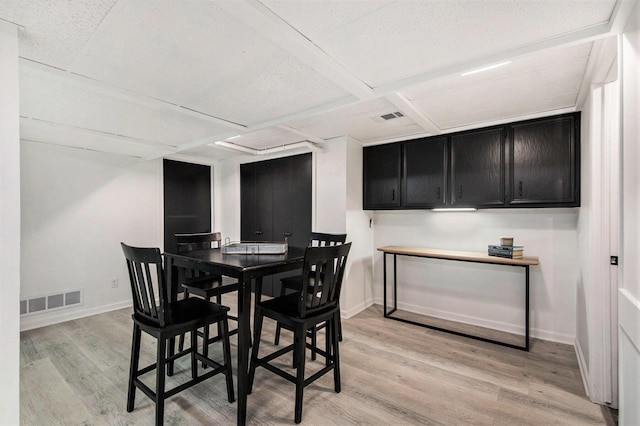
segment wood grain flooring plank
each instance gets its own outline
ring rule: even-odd
[[[447,334],[383,318],[381,306],[375,305],[342,323],[344,339],[341,346],[342,393],[334,393],[332,374],[324,376],[305,389],[303,425],[480,425],[605,424],[599,406],[590,402],[585,395],[573,346],[535,340],[529,353]],[[152,425],[154,417],[154,404],[141,392],[137,393],[135,411],[126,413],[126,395],[132,327],[130,308],[21,333],[21,413],[23,425],[65,424],[118,425]],[[223,376],[216,376],[169,399],[165,407],[165,425],[235,424],[236,404],[227,402]],[[263,369],[257,369],[253,392],[248,399],[248,425],[277,425],[293,423],[294,385]],[[152,363],[155,358],[155,339],[142,335],[141,362]],[[189,361],[183,358],[176,366],[176,375],[167,382],[174,385],[188,378]],[[271,350],[275,323],[266,320],[261,345],[265,351]],[[43,370],[49,384],[42,390],[41,382],[29,376],[37,370]],[[232,336],[231,343],[235,378],[237,339]],[[322,361],[320,357],[316,362],[307,361],[310,370],[320,368]],[[52,403],[60,396],[74,408]],[[220,355],[220,345],[211,345],[210,350],[215,357]],[[291,341],[291,333],[283,332],[282,345]],[[233,295],[224,299],[232,308],[236,299]],[[55,395],[46,394],[46,390],[55,390]],[[145,380],[155,381],[151,373]]]

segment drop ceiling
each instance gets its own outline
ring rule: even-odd
[[[19,27],[21,139],[144,158],[172,157],[208,161],[223,160],[251,154],[214,144],[221,140],[260,152],[305,141],[319,145],[333,138],[348,136],[367,144],[439,134],[501,122],[579,110],[593,75],[602,41],[616,34],[635,0],[430,0],[199,0],[0,0],[0,20]],[[465,72],[496,64],[504,66],[463,76]],[[394,119],[381,118],[394,113]]]

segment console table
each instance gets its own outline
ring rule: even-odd
[[[384,317],[441,331],[517,349],[529,351],[530,344],[529,295],[529,266],[538,265],[540,260],[536,257],[528,256],[521,258],[514,259],[490,256],[486,253],[448,250],[428,248],[395,246],[385,246],[377,249],[383,253],[384,297]],[[525,344],[521,346],[447,329],[402,318],[391,316],[397,309],[397,256],[407,256],[489,264],[495,264],[525,268]],[[387,255],[393,255],[393,305],[391,309],[387,310]]]

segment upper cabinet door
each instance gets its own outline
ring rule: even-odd
[[[403,170],[402,206],[406,208],[431,208],[444,206],[446,202],[447,145],[448,137],[427,138],[403,143]]]
[[[363,157],[363,205],[364,209],[386,209],[399,208],[401,200],[400,191],[401,169],[401,143],[393,143],[364,148]]]
[[[577,139],[577,133],[579,129],[579,114],[570,114],[547,119],[511,125],[509,131],[512,142],[512,177],[509,182],[510,202],[511,206],[534,206],[538,205],[579,206],[579,192],[577,188],[579,177],[578,163],[575,158],[578,154]]]
[[[505,179],[504,144],[504,132],[503,127],[499,128],[471,131],[451,136],[451,181],[450,193],[451,207],[499,207],[505,205],[504,177]]]

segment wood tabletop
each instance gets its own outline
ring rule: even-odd
[[[490,256],[485,252],[476,252],[449,250],[441,249],[418,247],[396,246],[383,246],[376,250],[392,254],[413,256],[429,258],[446,259],[487,263],[528,266],[526,265],[538,265],[539,261],[538,257],[532,256],[525,256],[521,258],[512,259],[494,256]]]

